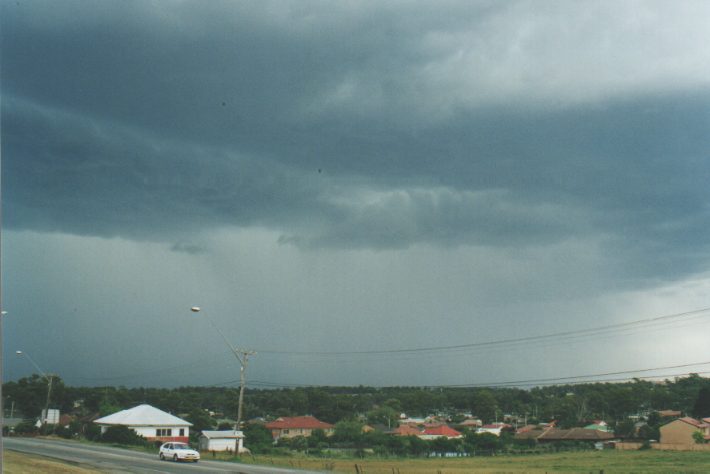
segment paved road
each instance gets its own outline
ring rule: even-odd
[[[256,466],[234,463],[204,460],[197,463],[176,463],[168,461],[160,461],[156,455],[116,448],[84,444],[74,442],[29,438],[4,438],[4,449],[39,455],[74,463],[78,463],[87,468],[93,468],[103,473],[198,473],[279,474],[304,474],[317,472],[264,466]]]

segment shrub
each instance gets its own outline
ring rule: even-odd
[[[32,434],[38,431],[35,425],[32,421],[23,421],[17,425],[14,429],[15,433],[22,434]]]
[[[118,425],[109,427],[103,434],[101,437],[101,442],[114,443],[128,445],[146,445],[146,440],[135,432],[135,431],[125,426]]]

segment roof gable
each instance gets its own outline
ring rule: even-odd
[[[298,417],[281,417],[272,422],[265,424],[265,427],[269,429],[331,429],[335,426],[321,421],[312,416],[302,416]]]
[[[396,428],[392,433],[396,435],[403,436],[416,436],[421,434],[423,432],[417,428],[407,424],[403,424]]]
[[[441,426],[432,427],[425,429],[424,434],[427,435],[443,436],[450,437],[456,437],[461,436],[461,433],[454,429],[453,429],[446,425],[439,425]]]
[[[143,404],[133,408],[124,410],[93,421],[98,424],[109,425],[142,426],[192,426],[192,424],[182,419],[147,404]]]
[[[554,428],[547,431],[537,438],[541,440],[565,440],[588,441],[595,441],[608,440],[614,438],[614,434],[608,432],[592,429],[579,428],[565,429],[554,429]]]

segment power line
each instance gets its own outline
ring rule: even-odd
[[[702,362],[650,368],[620,371],[572,376],[537,379],[522,380],[502,382],[484,382],[473,384],[462,384],[436,385],[436,387],[460,387],[481,386],[504,385],[511,385],[547,382],[558,382],[583,378],[602,377],[625,374],[631,374],[661,370],[683,368],[695,366],[710,365],[710,361]]]
[[[559,382],[572,383],[576,384],[581,383],[589,383],[602,382],[612,380],[626,380],[644,377],[629,377],[600,380],[596,377],[606,377],[615,375],[632,374],[697,366],[710,365],[710,361],[659,367],[581,375],[549,378],[518,380],[511,381],[483,382],[464,384],[421,385],[422,388],[474,388],[491,387],[520,386],[555,385]],[[325,387],[329,385],[283,383],[252,380],[249,385],[254,385],[276,387]],[[651,375],[645,378],[654,378],[687,375],[691,373],[704,374],[709,372],[691,372],[689,373],[661,375]],[[226,385],[237,383],[239,382],[235,380],[209,386]],[[586,379],[582,381],[575,379]]]
[[[663,324],[681,318],[700,315],[710,311],[710,307],[696,310],[621,323],[607,325],[584,329],[559,332],[540,335],[496,340],[454,345],[380,350],[334,351],[289,351],[261,349],[259,353],[264,354],[295,355],[334,356],[345,355],[373,355],[447,351],[515,344],[540,341],[553,338],[576,337],[587,335],[596,335],[607,331],[646,325]]]
[[[299,356],[291,359],[291,363],[324,361],[341,363],[348,362],[358,362],[358,358],[365,356],[376,357],[387,355],[382,361],[397,360],[401,361],[412,360],[420,356],[435,353],[446,353],[450,356],[465,354],[471,354],[535,343],[535,348],[542,348],[551,345],[563,344],[604,335],[618,336],[639,331],[656,330],[672,323],[677,330],[679,324],[687,325],[694,323],[696,318],[704,318],[710,314],[710,307],[690,311],[660,316],[623,323],[612,324],[590,328],[552,333],[540,335],[454,345],[367,351],[299,351],[257,350],[262,354]],[[110,377],[84,377],[78,376],[69,378],[87,381],[109,381],[128,380],[145,376],[158,375],[190,369],[201,369],[209,362],[217,358],[217,354],[169,367],[164,367]]]

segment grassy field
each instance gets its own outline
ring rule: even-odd
[[[710,473],[710,452],[677,452],[650,450],[641,451],[610,451],[570,452],[552,454],[438,459],[343,459],[297,458],[260,456],[244,461],[315,470],[330,470],[343,473],[356,473],[356,464],[362,474],[448,474],[481,473],[598,473],[700,473]]]
[[[6,449],[3,454],[3,472],[6,474],[27,474],[46,473],[69,474],[82,474],[95,473],[95,470],[81,467],[38,456],[15,452]]]
[[[437,459],[328,459],[309,457],[264,456],[246,457],[241,460],[245,463],[280,466],[341,473],[357,473],[356,464],[361,474],[408,474],[527,473],[535,474],[550,473],[635,473],[710,473],[710,452],[677,452],[652,450],[640,451],[609,451],[566,452],[553,454]],[[4,473],[15,474],[45,473],[82,474],[97,472],[93,469],[60,462],[47,458],[8,451],[4,452]],[[207,460],[211,457],[205,453],[202,458]]]

